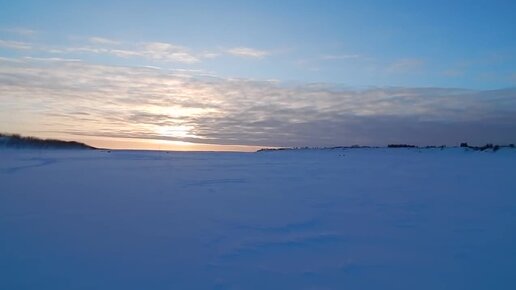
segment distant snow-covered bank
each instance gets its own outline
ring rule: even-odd
[[[83,143],[72,141],[65,141],[53,139],[42,139],[34,137],[23,136],[16,134],[4,134],[0,133],[0,148],[22,148],[45,149],[95,149],[94,147],[87,145]]]

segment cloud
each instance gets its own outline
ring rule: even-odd
[[[27,56],[29,57],[24,57],[23,60],[35,61],[52,62],[78,62],[82,61],[82,60],[74,58],[65,58],[47,57],[33,57]]]
[[[189,64],[198,63],[203,59],[210,59],[219,56],[219,54],[207,51],[197,53],[183,46],[169,43],[161,42],[124,43],[105,38],[97,37],[90,37],[87,39],[90,44],[81,46],[74,45],[64,46],[54,46],[42,44],[35,44],[11,40],[4,40],[0,39],[0,48],[4,48],[12,50],[33,50],[39,53],[52,54],[73,55],[74,58],[79,54],[98,54],[109,55],[121,58],[140,58],[157,61],[175,63],[182,63]]]
[[[9,48],[7,49],[23,50],[27,50],[32,49],[32,45],[28,43],[24,42],[15,41],[9,40],[0,40],[0,47]]]
[[[146,56],[152,59],[170,61],[174,62],[174,61],[186,63],[192,63],[199,62],[200,59],[184,47],[167,43],[159,42],[153,42],[144,44],[144,49],[139,53],[143,56]]]
[[[191,64],[200,62],[204,58],[212,58],[217,55],[207,53],[195,54],[185,47],[168,43],[160,42],[153,42],[141,43],[131,46],[116,48],[110,47],[116,43],[110,42],[107,47],[99,44],[108,44],[104,42],[109,40],[101,40],[94,38],[99,45],[95,46],[68,47],[57,49],[52,49],[52,53],[81,53],[104,54],[125,58],[137,57],[152,60],[156,60],[168,62],[174,62]]]
[[[212,59],[220,56],[220,54],[219,53],[209,52],[204,52],[199,55],[200,58],[207,59]]]
[[[26,28],[19,27],[16,27],[12,28],[4,28],[0,30],[3,31],[10,33],[22,36],[32,36],[36,34],[37,32],[34,30]]]
[[[226,52],[235,56],[251,58],[262,58],[270,54],[269,52],[246,47],[237,47],[235,48],[230,49]]]
[[[74,57],[78,54],[91,54],[108,55],[120,58],[140,58],[155,61],[174,63],[194,64],[199,63],[203,60],[216,58],[222,55],[222,52],[210,51],[195,51],[185,46],[164,42],[142,42],[134,43],[118,41],[111,39],[95,36],[86,38],[87,44],[80,45],[76,44],[56,46],[57,45],[35,44],[11,40],[0,40],[0,47],[15,50],[33,50],[39,53],[54,54],[73,55]],[[244,47],[231,49],[226,52],[237,56],[259,58],[269,55],[269,52],[262,51]],[[71,39],[79,39],[84,40],[84,38],[72,37]]]
[[[119,45],[120,43],[121,42],[105,38],[99,37],[90,37],[89,36],[88,41],[95,44],[108,45]]]
[[[346,89],[330,84],[313,84],[287,85],[280,82],[233,79],[204,75],[190,71],[170,71],[157,68],[108,66],[69,61],[24,59],[11,61],[0,58],[0,121],[0,131],[10,131],[21,126],[32,131],[50,131],[78,135],[170,140],[215,144],[273,146],[327,146],[361,144],[379,145],[398,142],[422,144],[456,144],[463,141],[474,143],[516,143],[516,89],[481,91],[459,89],[386,87],[361,89]]]

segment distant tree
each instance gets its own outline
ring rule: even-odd
[[[493,144],[487,144],[479,148],[480,151],[484,151],[488,149],[492,149],[494,147]]]
[[[403,144],[390,144],[389,143],[388,148],[416,148],[416,146],[415,145]]]

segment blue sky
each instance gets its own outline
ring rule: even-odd
[[[64,72],[74,66],[103,67],[104,71],[124,67],[126,72],[144,67],[157,69],[171,79],[187,75],[203,85],[224,82],[232,90],[254,99],[277,100],[267,88],[274,86],[273,92],[289,95],[295,92],[330,102],[324,95],[328,90],[344,96],[361,94],[368,90],[377,92],[378,97],[388,97],[385,92],[378,93],[379,88],[388,91],[398,87],[397,97],[405,90],[448,89],[452,99],[457,97],[454,88],[472,93],[498,91],[503,102],[485,100],[490,106],[478,103],[477,107],[513,108],[514,88],[516,84],[516,21],[514,17],[516,2],[509,1],[181,1],[35,1],[0,1],[0,53],[5,71],[15,66],[19,69],[17,93],[24,88],[21,79],[35,77],[27,73],[37,68],[43,73],[47,70]],[[56,128],[36,129],[26,120],[12,120],[5,116],[14,106],[31,116],[36,115],[47,120],[52,113],[39,111],[14,99],[10,82],[4,89],[4,97],[12,106],[4,106],[4,121],[13,123],[0,129],[10,131],[67,131]],[[262,141],[236,140],[230,144],[264,145],[302,145],[257,138]],[[169,100],[166,106],[188,108],[184,100],[180,103],[169,90],[161,97],[155,94],[151,98]],[[431,110],[424,102],[408,100],[404,106],[414,112]],[[107,136],[161,138],[155,134],[146,134],[141,133],[116,134],[105,132]],[[40,88],[40,100],[49,97],[41,92],[50,91],[55,95],[65,95],[64,88]],[[212,95],[210,99],[231,103],[235,96]],[[295,121],[312,125],[325,121],[326,117]],[[211,143],[228,143],[200,134],[191,134]],[[192,119],[182,130],[192,131],[201,130]],[[375,110],[377,115],[398,116],[396,112]],[[176,136],[165,136],[161,139],[200,141]],[[255,122],[279,119],[261,114]],[[121,85],[112,81],[103,91],[108,91]],[[281,102],[272,102],[278,110],[286,109]],[[320,144],[309,138],[298,141],[316,145]],[[224,109],[226,114],[220,120],[236,116]],[[327,145],[345,141],[335,139],[322,144]],[[99,75],[94,79],[100,83],[108,78]],[[313,107],[315,103],[304,103],[297,107]],[[116,91],[128,98],[136,98],[126,92]],[[368,143],[387,141],[364,138]],[[239,138],[226,136],[225,141]],[[414,98],[422,98],[419,90]],[[458,110],[455,117],[464,115]],[[235,86],[234,79],[242,82]],[[83,134],[97,135],[94,131]],[[126,119],[128,128],[133,125]],[[493,117],[501,115],[493,111]],[[45,81],[31,80],[40,84]],[[255,91],[262,88],[261,95]],[[14,60],[23,61],[14,65]]]
[[[26,28],[38,31],[37,40],[48,44],[69,45],[77,38],[95,36],[130,42],[165,42],[184,46],[196,51],[216,51],[237,47],[248,47],[270,53],[269,57],[256,61],[222,57],[191,65],[168,63],[168,67],[198,68],[226,76],[313,82],[332,82],[352,86],[439,86],[443,87],[492,88],[515,86],[516,40],[514,13],[516,2],[512,1],[324,1],[212,1],[150,1],[82,1],[8,1],[3,4],[0,14],[0,26],[7,28]],[[118,64],[144,64],[137,60],[101,58],[91,60]],[[2,38],[14,38],[3,31]]]

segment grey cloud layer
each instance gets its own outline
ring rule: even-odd
[[[372,88],[359,90],[347,89],[328,84],[291,85],[276,82],[221,78],[190,73],[186,71],[168,71],[149,68],[103,66],[63,60],[42,61],[37,59],[11,60],[0,58],[0,119],[4,121],[3,130],[20,122],[42,131],[55,131],[83,135],[190,141],[204,143],[273,146],[326,146],[360,144],[383,144],[397,142],[424,144],[455,144],[462,141],[509,143],[516,141],[516,89],[485,91],[433,88]]]

